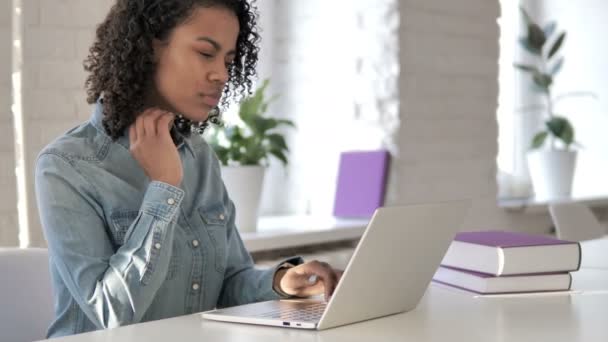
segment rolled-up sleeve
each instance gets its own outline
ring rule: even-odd
[[[39,156],[36,167],[35,183],[37,199],[42,226],[48,244],[51,262],[55,265],[61,279],[86,315],[99,328],[110,328],[139,322],[165,279],[172,251],[175,223],[184,194],[183,190],[161,182],[151,182],[146,191],[137,217],[127,231],[124,244],[116,249],[109,238],[99,195],[93,185],[78,172],[76,162],[58,154],[46,153]]]

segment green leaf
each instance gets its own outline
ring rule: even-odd
[[[548,57],[550,59],[558,52],[562,45],[564,41],[566,36],[566,32],[562,32],[557,39],[550,50]]]
[[[517,63],[514,63],[514,67],[523,71],[535,73],[540,73],[540,72],[537,67],[530,65],[521,64]]]
[[[547,40],[543,30],[542,30],[538,24],[532,23],[532,24],[528,25],[528,37],[527,37],[529,44],[537,50],[542,50],[542,48],[546,42]]]
[[[224,132],[226,136],[226,138],[230,143],[231,146],[241,146],[245,138],[243,134],[243,132],[241,128],[237,126],[230,126],[232,127],[227,127]]]
[[[277,124],[280,125],[286,125],[290,126],[294,128],[296,127],[293,121],[285,119],[276,119]]]
[[[260,110],[259,114],[263,114],[267,112],[269,105],[277,99],[280,96],[276,95],[271,98],[267,100],[260,106]]]
[[[546,125],[552,135],[559,139],[568,147],[574,142],[574,137],[575,135],[573,126],[567,118],[559,116],[555,116],[550,120],[546,122]]]
[[[283,136],[279,134],[271,134],[267,136],[267,138],[271,145],[271,149],[288,150],[288,148],[285,140]]]
[[[562,132],[565,126],[565,120],[559,117],[553,117],[553,118],[549,120],[545,123],[547,128],[552,135],[556,137],[561,135]]]
[[[265,96],[265,92],[269,84],[269,80],[264,80],[251,96],[245,98],[240,102],[239,115],[241,121],[238,125],[219,127],[214,127],[217,131],[212,132],[213,136],[208,139],[215,143],[212,145],[223,165],[233,162],[242,165],[262,165],[267,162],[270,156],[274,156],[286,165],[287,161],[286,153],[288,149],[284,137],[279,133],[269,133],[275,128],[281,125],[295,127],[294,123],[290,120],[270,118],[263,115],[269,108],[269,103],[278,97],[275,96],[268,100]],[[224,143],[223,136],[228,142],[227,146],[221,147],[218,142]],[[222,138],[215,133],[222,133]]]
[[[553,136],[554,136],[560,140],[568,147],[574,142],[574,135],[575,135],[573,126],[567,118],[560,116],[556,116],[549,120],[546,124],[547,127]]]
[[[543,30],[546,38],[549,39],[553,34],[554,33],[557,26],[557,22],[553,21],[544,26]]]
[[[260,97],[253,96],[248,98],[241,102],[240,107],[239,116],[244,123],[250,124],[255,116],[258,115],[261,104],[264,98]]]
[[[564,63],[564,59],[562,56],[553,66],[551,69],[550,73],[553,77],[554,76],[561,71],[562,68]]]
[[[270,154],[271,154],[281,161],[285,167],[287,164],[287,158],[283,152],[279,150],[270,150]]]
[[[276,119],[267,118],[261,117],[255,117],[253,121],[252,128],[256,135],[260,136],[264,136],[268,130],[272,129],[278,126],[278,123]]]
[[[521,37],[520,39],[519,37],[519,42],[522,47],[530,53],[534,55],[539,56],[541,55],[541,50],[540,48],[536,48],[530,44],[527,37]]]
[[[244,138],[242,146],[238,149],[240,153],[239,162],[242,165],[260,165],[260,161],[265,157],[266,152],[259,140],[253,137],[249,137],[245,139]]]
[[[548,132],[544,131],[543,132],[539,132],[539,133],[535,135],[533,139],[531,148],[533,149],[537,149],[541,147],[544,143],[548,135]]]
[[[245,99],[241,102],[240,107],[239,116],[244,123],[250,124],[254,117],[261,115],[267,107],[264,96],[265,91],[269,84],[269,80],[267,78],[260,87],[256,89],[253,95]]]
[[[263,93],[264,93],[268,86],[269,86],[270,82],[270,80],[269,79],[265,79],[262,81],[262,85],[259,87],[258,88],[256,92]]]
[[[536,85],[541,88],[544,92],[548,92],[549,88],[552,84],[553,83],[553,79],[551,75],[546,74],[542,73],[537,73],[533,75],[533,80]]]
[[[523,18],[526,25],[527,26],[534,22],[533,21],[530,16],[527,12],[524,7],[520,5],[520,7],[519,8]]]
[[[567,148],[568,147],[574,142],[574,135],[575,135],[573,126],[568,122],[568,124],[564,129],[561,136],[559,138],[563,141]]]

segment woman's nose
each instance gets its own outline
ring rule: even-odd
[[[216,67],[209,75],[210,81],[214,82],[218,82],[222,84],[223,84],[227,83],[229,76],[227,67],[223,64],[220,64],[222,65]]]

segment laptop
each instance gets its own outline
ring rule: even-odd
[[[305,329],[322,330],[413,310],[418,304],[456,233],[460,230],[470,205],[467,201],[419,205],[378,208],[373,215],[329,302],[317,299],[285,299],[250,304],[215,310],[202,313],[202,317],[210,320]]]
[[[548,206],[549,210],[559,239],[579,242],[582,252],[580,269],[585,268],[608,269],[608,236],[604,227],[598,220],[588,206],[580,203],[555,203]]]

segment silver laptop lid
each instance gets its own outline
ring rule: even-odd
[[[379,208],[372,218],[348,265],[342,278],[318,325],[319,330],[407,311],[414,309],[422,297],[455,234],[459,231],[470,208],[469,200],[443,203]]]

